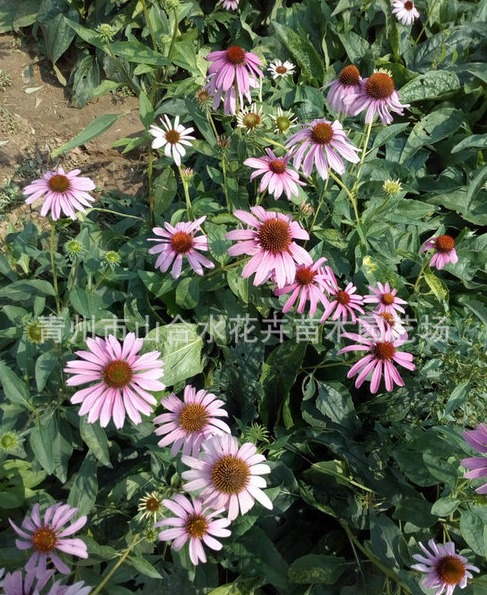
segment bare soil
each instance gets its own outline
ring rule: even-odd
[[[69,106],[69,94],[56,78],[47,61],[39,60],[34,48],[28,47],[24,40],[12,34],[1,34],[0,39],[0,134],[0,141],[8,141],[0,146],[0,194],[6,184],[15,184],[21,188],[45,172],[61,166],[67,171],[77,168],[94,180],[99,190],[114,191],[131,195],[144,195],[144,163],[138,154],[122,155],[121,150],[112,148],[112,143],[120,138],[139,136],[143,130],[138,113],[138,99],[134,97],[122,97],[109,94],[91,101],[82,110]],[[111,129],[93,141],[81,146],[54,160],[50,158],[51,151],[64,144],[82,130],[96,117],[108,113],[124,113]],[[13,204],[6,207],[7,212],[0,212],[5,218],[0,224],[0,240],[4,239],[10,222],[19,230],[27,220],[34,220],[38,226],[45,228],[49,225],[47,219],[38,215],[41,202],[32,206],[25,205],[21,197]],[[7,83],[2,85],[2,76],[6,78]]]

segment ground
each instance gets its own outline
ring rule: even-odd
[[[143,131],[138,112],[138,99],[134,97],[123,97],[110,94],[94,100],[81,109],[69,106],[69,94],[56,78],[47,60],[40,60],[33,47],[28,47],[21,37],[3,33],[0,39],[0,239],[4,239],[7,229],[12,222],[19,230],[28,219],[34,219],[42,228],[48,221],[38,216],[40,202],[32,207],[24,204],[21,195],[12,200],[16,187],[21,188],[46,171],[62,166],[67,171],[77,168],[94,180],[98,188],[106,191],[115,190],[126,194],[143,196],[144,164],[139,159],[141,154],[132,152],[129,157],[121,154],[121,150],[112,148],[112,143],[119,138],[139,135]],[[50,152],[74,137],[96,117],[103,114],[126,112],[111,129],[93,141],[53,160],[50,157]]]

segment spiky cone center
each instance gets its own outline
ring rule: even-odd
[[[158,512],[161,507],[161,501],[154,496],[149,496],[145,502],[144,503],[144,507],[147,512],[154,513]]]
[[[191,538],[195,538],[200,539],[207,533],[208,522],[204,516],[195,514],[189,516],[186,522],[185,527],[188,534]]]
[[[283,65],[280,65],[275,68],[275,72],[281,75],[283,75],[287,73],[288,72],[288,68]]]
[[[43,553],[47,553],[54,550],[57,542],[57,538],[55,532],[49,527],[42,527],[35,530],[32,538],[32,542],[34,549],[38,552]]]
[[[291,124],[291,122],[289,118],[285,116],[278,116],[276,119],[276,125],[280,132],[284,132],[288,130]]]
[[[435,244],[437,251],[443,253],[447,253],[451,251],[455,248],[455,240],[451,237],[447,235],[441,235],[436,239]]]
[[[394,91],[395,87],[392,77],[385,73],[379,72],[370,76],[366,83],[366,91],[369,96],[375,99],[386,99],[390,97]]]
[[[353,65],[349,65],[342,70],[339,76],[339,81],[345,86],[353,86],[358,84],[360,79],[360,73],[357,67]]]
[[[409,11],[413,9],[414,7],[414,3],[409,0],[407,0],[404,4],[404,8]]]
[[[179,425],[185,432],[190,433],[199,432],[205,428],[208,422],[209,417],[205,406],[199,403],[189,403],[183,407],[179,415]]]
[[[242,121],[243,126],[250,130],[252,130],[259,126],[261,121],[261,118],[258,113],[250,112],[243,116]]]
[[[374,344],[372,351],[375,357],[379,360],[384,361],[388,361],[392,360],[393,356],[394,356],[396,351],[391,341],[379,341]]]
[[[458,585],[465,576],[466,568],[463,562],[458,557],[449,555],[451,556],[445,556],[439,560],[436,566],[436,569],[439,579],[448,585]]]
[[[174,129],[165,132],[165,138],[168,143],[174,145],[178,143],[180,139],[181,136],[179,132]]]
[[[111,388],[120,389],[128,385],[132,379],[133,375],[132,369],[126,361],[120,360],[114,360],[107,364],[102,371],[104,383]]]
[[[227,61],[234,65],[238,65],[244,63],[245,59],[245,51],[239,46],[231,46],[226,53]]]
[[[287,222],[280,219],[275,218],[266,220],[259,229],[258,234],[259,243],[263,250],[276,254],[288,250],[288,248],[291,243],[291,234],[289,226]]]
[[[382,304],[387,305],[385,306],[390,305],[394,303],[394,296],[390,293],[384,293],[381,298],[381,300]]]
[[[310,285],[313,281],[317,273],[311,270],[310,267],[302,267],[296,271],[295,281],[302,286]]]
[[[315,143],[320,144],[327,144],[332,140],[333,136],[333,130],[331,125],[327,123],[322,122],[315,125],[312,129],[311,138]]]
[[[269,162],[269,168],[273,173],[280,174],[284,173],[286,170],[286,165],[283,160],[279,159],[275,159]]]
[[[31,322],[26,328],[26,334],[27,338],[31,343],[38,344],[43,342],[43,329],[44,329],[43,325],[37,322]]]
[[[379,314],[380,318],[381,316],[390,327],[394,327],[395,325],[395,319],[393,315],[389,313],[385,312]]]
[[[202,89],[198,91],[197,91],[195,95],[198,102],[202,104],[203,104],[207,103],[210,99],[210,95],[207,90],[203,89]]]
[[[171,241],[171,246],[174,251],[178,254],[186,254],[192,249],[193,245],[193,239],[191,235],[185,232],[179,231],[172,236]]]
[[[250,469],[246,462],[239,458],[233,455],[226,455],[217,461],[212,468],[211,475],[212,483],[217,490],[225,494],[238,494],[246,487],[250,477]]]
[[[0,437],[0,448],[6,452],[8,452],[16,448],[19,444],[18,440],[16,436],[13,432],[7,432]]]
[[[350,296],[346,291],[340,290],[335,293],[336,301],[341,305],[347,305],[351,301],[351,297]]]
[[[71,184],[69,179],[67,176],[60,174],[56,174],[50,178],[48,183],[49,187],[52,191],[61,193],[66,192],[70,188]]]

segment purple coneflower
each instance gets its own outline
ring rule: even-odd
[[[391,336],[395,339],[400,337],[406,334],[407,332],[401,321],[397,315],[386,312],[379,313],[373,312],[372,315],[372,320],[367,316],[363,318],[368,322],[370,322],[379,326],[383,324],[390,330]],[[359,322],[363,319],[359,319]]]
[[[372,371],[370,390],[374,395],[378,390],[383,372],[387,391],[393,391],[394,383],[400,386],[404,386],[404,382],[392,362],[394,362],[412,371],[415,367],[412,354],[396,350],[407,341],[407,334],[394,340],[389,327],[384,324],[374,327],[361,318],[361,330],[366,336],[345,332],[341,337],[357,341],[357,344],[348,346],[340,350],[337,354],[353,351],[368,351],[367,355],[354,364],[347,374],[347,379],[359,373],[354,385],[359,388]]]
[[[418,11],[415,7],[414,3],[410,0],[395,0],[391,3],[393,7],[392,12],[400,22],[404,25],[410,25],[420,16]]]
[[[39,506],[37,502],[33,507],[30,516],[25,516],[20,529],[9,519],[11,525],[21,538],[16,540],[16,547],[21,550],[34,549],[33,553],[25,567],[25,572],[34,574],[38,579],[44,580],[47,570],[47,559],[50,558],[58,571],[63,574],[70,574],[71,570],[58,556],[55,552],[56,550],[83,558],[88,558],[87,545],[80,539],[66,537],[73,534],[85,525],[87,520],[87,516],[82,516],[68,527],[63,529],[64,525],[70,521],[79,509],[58,503],[47,509],[42,520]]]
[[[4,589],[1,591],[2,595],[25,595],[38,594],[55,572],[54,570],[48,570],[41,578],[36,580],[35,572],[26,573],[25,576],[21,570],[14,571],[16,572],[6,574],[3,581],[0,582],[0,586]],[[0,578],[2,577],[4,570],[0,570]]]
[[[265,508],[272,509],[272,502],[262,490],[266,485],[265,479],[261,476],[270,472],[269,465],[263,464],[266,458],[257,452],[256,446],[249,442],[244,444],[239,448],[237,439],[228,434],[214,436],[202,444],[203,453],[200,459],[182,455],[182,462],[193,469],[182,473],[182,478],[189,481],[183,487],[185,491],[202,490],[201,495],[204,504],[216,509],[223,508],[228,511],[228,520],[233,521],[239,513],[244,514],[249,511],[257,499]]]
[[[155,431],[156,435],[166,434],[157,444],[162,447],[172,444],[171,455],[175,456],[182,446],[184,455],[198,456],[202,442],[215,434],[230,433],[230,429],[227,424],[218,418],[228,416],[227,412],[221,408],[225,403],[221,400],[217,399],[216,395],[203,390],[196,391],[194,387],[187,385],[184,390],[184,403],[173,393],[160,402],[171,413],[165,413],[158,416],[153,420],[155,424],[162,424]]]
[[[334,310],[332,320],[336,320],[341,316],[342,322],[345,323],[350,315],[352,322],[356,323],[356,316],[355,311],[364,314],[364,310],[362,309],[363,297],[354,293],[358,290],[350,281],[343,291],[339,287],[335,275],[330,267],[326,267],[327,276],[326,285],[326,289],[331,299],[321,319],[321,322],[326,321]]]
[[[401,104],[399,95],[395,89],[394,82],[391,76],[388,72],[377,72],[360,82],[360,90],[358,94],[345,100],[349,107],[349,115],[356,115],[367,109],[364,123],[368,124],[372,122],[376,114],[379,114],[382,122],[385,125],[392,123],[393,119],[389,110],[390,110],[403,116],[404,108],[409,107],[409,104]]]
[[[228,537],[232,532],[226,528],[230,525],[230,518],[213,519],[215,516],[224,512],[224,508],[210,512],[208,508],[204,508],[200,499],[194,498],[192,504],[184,495],[176,494],[172,500],[164,499],[162,504],[177,516],[176,517],[166,518],[156,523],[153,527],[161,527],[168,526],[172,527],[159,533],[159,539],[164,541],[169,540],[174,540],[172,546],[174,550],[179,551],[189,539],[189,554],[191,562],[196,566],[199,561],[206,563],[206,557],[203,547],[202,542],[210,548],[217,551],[222,549],[222,544],[213,537]]]
[[[194,272],[200,275],[204,274],[203,267],[210,268],[214,268],[215,264],[202,255],[197,251],[208,251],[208,240],[206,235],[201,235],[195,236],[196,230],[207,217],[203,216],[192,222],[179,222],[174,227],[167,222],[164,223],[164,228],[156,227],[151,230],[159,237],[155,238],[148,238],[148,241],[158,242],[158,244],[148,250],[150,254],[160,253],[154,266],[162,272],[166,272],[174,261],[174,264],[171,271],[173,278],[178,279],[181,273],[183,257],[185,256]]]
[[[244,165],[246,165],[257,170],[250,175],[250,182],[257,176],[263,175],[260,183],[259,192],[266,190],[277,200],[284,191],[289,201],[292,194],[298,197],[299,191],[297,184],[302,186],[307,185],[299,179],[299,174],[294,170],[288,167],[288,162],[291,157],[291,153],[287,153],[284,157],[280,158],[275,155],[272,150],[265,148],[267,155],[257,158],[249,158],[244,161]]]
[[[294,150],[297,144],[301,145],[294,151],[293,166],[298,170],[302,162],[302,169],[305,176],[309,178],[314,164],[323,179],[328,179],[328,167],[342,174],[346,171],[342,157],[353,163],[359,162],[359,158],[356,154],[359,150],[350,143],[348,138],[344,133],[342,125],[337,121],[332,123],[324,119],[318,119],[313,121],[303,129],[293,134],[287,141],[285,146]]]
[[[155,137],[152,143],[152,148],[158,149],[165,146],[164,152],[167,157],[173,157],[175,164],[181,166],[181,157],[185,155],[186,151],[183,145],[190,146],[195,138],[189,134],[195,130],[192,127],[186,128],[179,123],[179,116],[175,117],[174,127],[166,114],[161,120],[164,130],[154,125],[150,126],[149,133]]]
[[[253,256],[242,271],[242,275],[245,279],[255,272],[254,285],[264,284],[274,273],[276,282],[279,288],[294,282],[296,271],[296,264],[302,264],[311,265],[313,261],[308,252],[293,241],[293,238],[308,240],[310,235],[296,222],[292,221],[291,217],[283,214],[265,210],[259,206],[255,206],[250,209],[252,213],[240,210],[234,211],[234,216],[252,227],[248,229],[233,230],[227,233],[226,239],[240,241],[228,249],[228,253],[231,257],[246,254]]]
[[[299,300],[297,312],[303,315],[307,300],[310,302],[310,315],[313,316],[316,311],[318,302],[321,302],[326,309],[330,305],[324,293],[327,288],[327,281],[329,276],[322,266],[327,259],[323,257],[311,265],[301,265],[297,268],[294,283],[282,288],[275,288],[274,293],[278,296],[291,293],[291,295],[283,307],[282,312],[286,313],[292,308],[299,296]]]
[[[95,384],[76,392],[71,399],[72,404],[82,403],[79,413],[80,416],[88,413],[88,422],[92,423],[99,419],[101,427],[106,427],[112,418],[117,428],[123,427],[126,413],[135,425],[142,422],[140,414],[150,415],[158,401],[148,391],[164,391],[165,385],[157,379],[163,376],[163,361],[159,359],[160,351],[152,351],[141,355],[137,355],[143,345],[143,339],[135,339],[135,333],[129,333],[121,343],[111,334],[106,340],[98,337],[94,339],[88,337],[86,341],[89,351],[79,351],[75,352],[81,359],[68,362],[64,371],[74,375],[66,381],[68,386],[76,386],[90,382],[95,382]]]
[[[349,65],[342,70],[338,78],[328,85],[330,87],[328,92],[327,99],[330,106],[334,111],[346,115],[350,115],[348,103],[345,101],[349,98],[353,98],[359,93],[361,88],[360,85],[361,78],[360,73],[357,67],[353,65]]]
[[[51,216],[54,221],[60,218],[62,212],[68,217],[76,220],[76,210],[86,213],[84,206],[88,207],[96,200],[86,191],[92,191],[95,187],[95,183],[90,179],[86,177],[80,177],[81,170],[75,169],[65,174],[63,167],[59,167],[56,172],[50,171],[44,174],[42,178],[36,180],[24,188],[23,195],[28,197],[25,201],[26,204],[31,204],[43,196],[43,202],[40,213],[41,216],[46,216],[51,209]]]
[[[256,79],[264,75],[259,68],[263,64],[256,54],[244,50],[239,46],[232,46],[226,50],[210,52],[206,59],[212,62],[208,70],[208,81],[205,87],[211,94],[215,96],[213,106],[215,110],[219,105],[222,95],[226,93],[224,104],[225,113],[235,114],[236,108],[236,86],[242,106],[244,95],[251,104],[250,87],[257,86]]]
[[[422,583],[423,587],[429,589],[436,589],[435,595],[452,595],[457,585],[462,589],[466,586],[468,578],[474,577],[469,570],[479,572],[478,568],[468,563],[468,559],[455,553],[455,544],[452,542],[448,542],[444,545],[437,544],[432,538],[428,543],[432,551],[431,553],[420,541],[418,544],[425,555],[418,554],[414,554],[413,558],[421,563],[410,566],[410,568],[426,573]]]
[[[388,313],[393,315],[397,312],[405,312],[404,308],[400,304],[407,304],[406,300],[396,297],[397,289],[392,289],[387,281],[384,285],[379,282],[377,283],[378,289],[370,285],[369,288],[373,293],[373,295],[368,295],[364,296],[364,303],[375,303],[377,305],[374,311],[378,313]]]
[[[223,8],[227,9],[228,10],[235,10],[237,9],[239,4],[239,0],[219,0],[218,4],[219,3],[221,3]]]
[[[463,432],[463,437],[471,447],[481,453],[487,454],[487,427],[482,423],[480,423],[475,430],[468,430]],[[487,457],[470,457],[462,460],[461,465],[466,468],[472,470],[465,473],[464,478],[474,479],[487,477]],[[475,490],[478,493],[483,494],[487,494],[487,483]]]
[[[455,240],[451,237],[447,235],[439,235],[441,236],[434,237],[427,241],[420,250],[420,253],[431,249],[435,249],[435,253],[432,257],[429,263],[430,267],[435,267],[439,270],[442,270],[446,264],[450,263],[454,264],[458,262],[458,257],[455,248]]]

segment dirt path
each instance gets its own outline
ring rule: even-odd
[[[92,177],[99,188],[106,191],[113,190],[126,194],[143,194],[144,172],[138,154],[131,153],[130,157],[123,156],[119,150],[111,148],[112,143],[119,138],[139,135],[142,129],[138,114],[138,100],[134,97],[116,97],[110,94],[92,101],[81,109],[70,107],[68,94],[52,73],[46,61],[36,62],[37,58],[19,37],[4,33],[0,39],[0,218],[5,218],[0,223],[0,239],[4,238],[9,221],[21,228],[26,218],[40,219],[30,206],[24,205],[21,197],[10,202],[9,195],[15,193],[15,187],[21,188],[47,170],[52,170],[61,165],[67,170],[79,167],[85,175]],[[50,160],[50,152],[75,136],[96,117],[103,114],[130,112],[120,118],[113,127],[99,138],[55,160]]]

